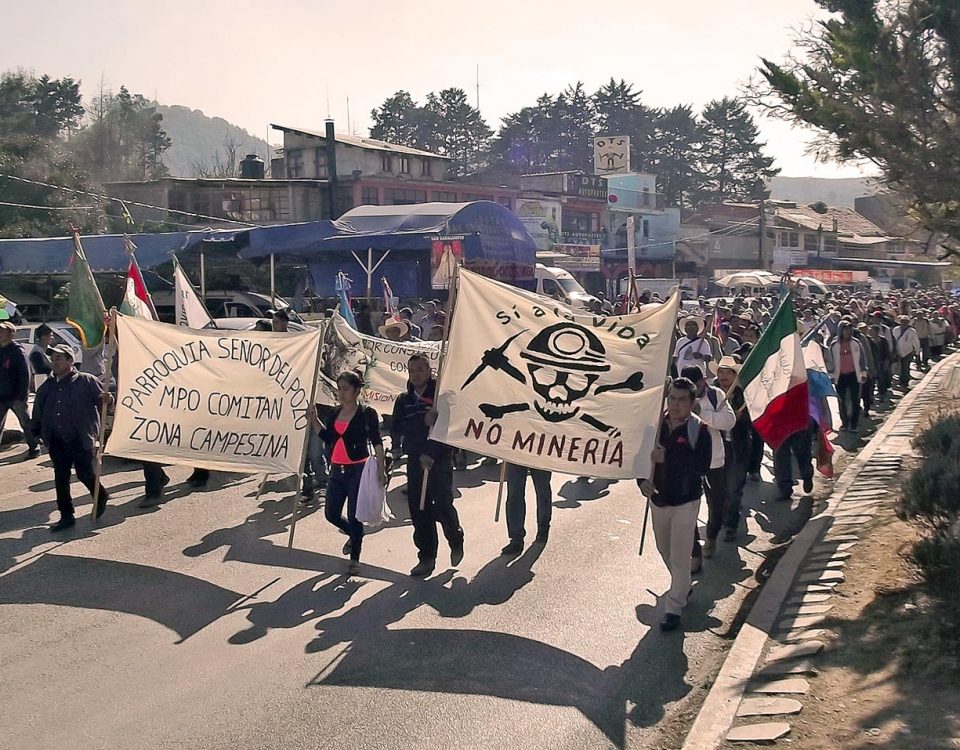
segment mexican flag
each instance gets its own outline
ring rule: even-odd
[[[808,427],[809,419],[807,375],[791,297],[787,295],[767,329],[749,355],[740,372],[739,381],[743,388],[747,407],[755,428],[764,440],[775,450],[791,435]]]
[[[71,277],[66,321],[77,330],[84,348],[95,349],[102,345],[105,329],[105,321],[106,311],[99,291],[85,257],[77,229],[72,227],[74,246],[74,255],[71,261]]]
[[[135,258],[131,252],[125,287],[124,297],[120,307],[120,312],[126,315],[152,320],[156,320],[157,318],[153,304],[144,282],[141,271]]]

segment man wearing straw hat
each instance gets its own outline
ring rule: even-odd
[[[69,345],[61,344],[48,349],[53,369],[52,376],[41,385],[37,392],[33,414],[33,432],[40,437],[47,447],[53,464],[57,506],[60,513],[60,521],[50,526],[52,533],[72,527],[75,523],[75,513],[70,491],[70,471],[75,469],[78,480],[93,494],[95,478],[94,457],[96,443],[99,435],[101,403],[109,403],[112,398],[93,375],[76,371],[73,361],[73,351]],[[105,510],[109,497],[105,488],[101,486],[95,515],[98,519]]]

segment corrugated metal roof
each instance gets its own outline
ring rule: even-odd
[[[447,160],[452,160],[451,158],[422,150],[369,138],[365,138],[336,132],[335,139],[337,143],[364,149],[381,151]],[[327,135],[323,132],[270,123],[272,128],[288,133],[300,134],[325,140]]]
[[[810,206],[798,206],[794,208],[777,208],[775,213],[777,218],[794,223],[803,228],[815,230],[822,226],[823,230],[827,232],[832,232],[834,219],[837,223],[837,233],[842,234],[869,236],[885,236],[884,231],[868,219],[852,209],[845,207],[832,207],[821,204],[823,211],[819,211]]]

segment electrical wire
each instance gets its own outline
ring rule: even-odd
[[[63,207],[43,206],[10,202],[4,201],[0,201],[0,206],[5,206],[37,210],[54,211],[70,211],[93,210],[99,210],[98,206],[67,206]]]
[[[91,192],[43,182],[20,177],[0,172],[0,177],[20,182],[91,197],[139,207],[151,209],[179,215],[228,223],[254,228],[262,227],[261,225],[222,217],[218,217],[168,208]]]

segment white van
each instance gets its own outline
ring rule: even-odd
[[[555,267],[549,267],[537,262],[535,268],[536,290],[538,294],[560,300],[574,307],[585,309],[591,302],[598,301],[596,297],[587,292],[573,276],[568,271]]]

